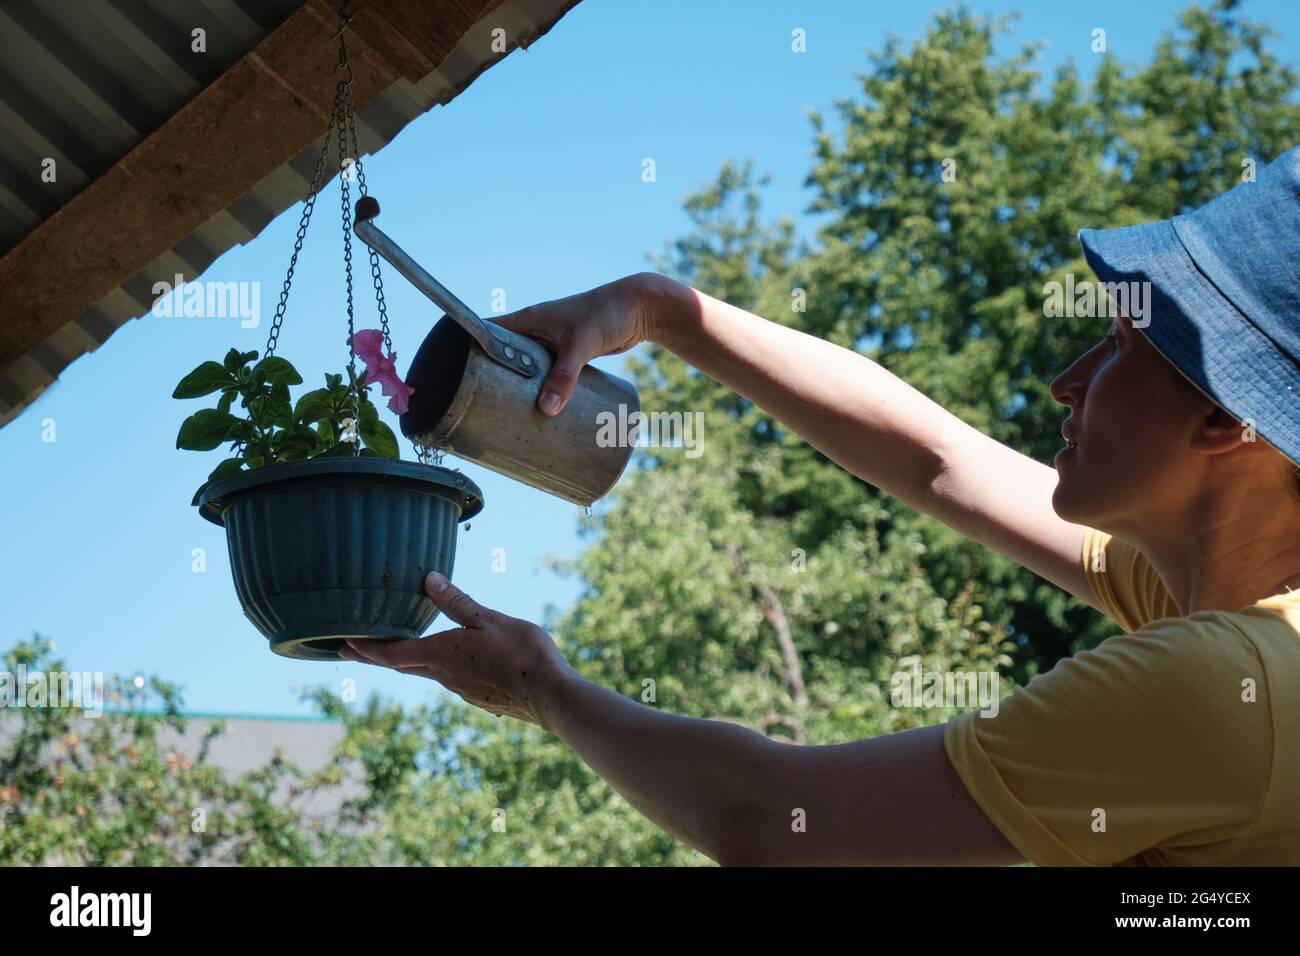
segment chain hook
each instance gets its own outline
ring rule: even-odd
[[[352,19],[356,16],[356,11],[348,11],[346,7],[340,10],[340,27],[334,36],[339,42],[339,59],[333,70],[333,74],[339,83],[350,86],[353,78],[351,69],[348,59],[346,44],[345,32]]]
[[[349,10],[345,3],[339,10],[340,20],[340,25],[338,31],[334,34],[334,38],[342,41],[344,33],[351,21],[356,15],[357,11]]]

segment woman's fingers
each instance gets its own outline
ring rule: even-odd
[[[534,320],[518,320],[514,322],[502,320],[500,324],[545,343],[556,357],[538,395],[538,407],[545,414],[552,416],[559,414],[571,399],[584,366],[601,352],[595,345],[595,331],[582,332],[571,328],[566,330],[554,324],[544,335],[540,330],[545,327]]]
[[[553,337],[556,330],[556,323],[548,320],[539,306],[530,306],[505,315],[489,318],[493,323],[518,333],[550,345],[554,344]]]
[[[479,628],[496,620],[496,612],[484,607],[458,588],[438,572],[430,572],[425,581],[425,591],[438,608],[451,620],[468,628]]]
[[[508,692],[503,692],[494,681],[480,676],[475,665],[475,656],[465,642],[480,637],[469,629],[461,628],[438,633],[427,637],[390,642],[351,638],[338,653],[346,660],[388,667],[403,673],[433,679],[467,703],[488,711],[499,717],[505,714],[527,720],[534,720],[526,709],[518,706]],[[485,665],[488,659],[485,654],[481,659]]]
[[[344,659],[402,670],[436,667],[440,656],[437,652],[436,635],[429,638],[417,638],[394,641],[366,639],[349,639],[339,653]]]
[[[356,638],[348,639],[338,655],[346,660],[373,664],[434,680],[466,702],[496,714],[539,723],[533,708],[533,686],[553,668],[567,666],[547,633],[532,624],[483,607],[440,575],[432,573],[426,580],[426,591],[448,618],[464,626],[419,638],[391,641]]]
[[[647,284],[642,274],[624,277],[585,292],[527,307],[492,320],[502,327],[544,343],[556,358],[538,393],[538,408],[549,417],[560,414],[572,398],[584,366],[596,357],[624,352],[645,340],[647,321]]]
[[[576,347],[570,347],[559,355],[551,369],[541,389],[538,404],[541,411],[551,417],[560,413],[570,400],[574,392],[583,367],[592,356],[586,355],[584,351]]]

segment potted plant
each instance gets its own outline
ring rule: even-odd
[[[231,349],[222,362],[206,361],[182,379],[172,396],[183,400],[217,395],[216,407],[197,411],[181,424],[176,447],[207,452],[227,443],[232,448],[193,497],[202,516],[226,529],[232,571],[241,607],[276,653],[296,659],[335,660],[345,638],[388,640],[420,636],[438,611],[424,593],[423,579],[433,569],[451,577],[458,524],[483,509],[480,488],[458,472],[440,466],[398,460],[397,440],[368,397],[368,384],[381,383],[392,410],[404,409],[410,391],[393,372],[394,356],[383,356],[379,331],[366,331],[352,337],[355,354],[368,361],[365,376],[326,374],[324,386],[291,399],[290,388],[303,382],[295,367],[284,358]]]
[[[349,210],[352,183],[366,204],[366,180],[359,153],[344,32],[340,27],[334,107],[302,214],[263,358],[232,348],[221,362],[203,362],[179,383],[173,397],[187,400],[217,394],[216,407],[200,410],[181,423],[176,447],[209,452],[226,443],[232,448],[193,497],[202,516],[226,529],[232,572],[241,606],[277,654],[298,659],[336,660],[346,638],[390,640],[420,636],[438,611],[424,593],[423,580],[431,570],[452,576],[457,527],[484,507],[480,488],[458,472],[436,465],[398,460],[397,439],[368,398],[369,385],[380,384],[391,412],[405,413],[412,390],[397,376],[378,256],[368,252],[380,328],[355,333],[351,227],[345,215],[342,226],[349,358],[346,374],[326,374],[324,386],[291,399],[290,388],[303,382],[293,364],[274,354],[301,250],[334,145],[342,207]],[[355,359],[366,362],[365,374],[357,376]]]

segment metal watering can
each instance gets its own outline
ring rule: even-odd
[[[373,224],[380,211],[378,201],[367,195],[356,202],[353,233],[446,312],[428,334],[411,363],[405,382],[414,389],[408,412],[399,417],[402,433],[419,446],[446,450],[489,469],[579,505],[591,505],[617,483],[635,447],[623,440],[604,448],[598,441],[602,422],[626,422],[640,407],[638,392],[629,382],[586,365],[581,372],[573,396],[560,414],[548,417],[537,408],[538,395],[555,358],[544,345],[479,317]],[[604,430],[621,435],[618,428]]]

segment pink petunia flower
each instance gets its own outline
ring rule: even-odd
[[[409,399],[415,390],[404,383],[396,371],[397,354],[383,355],[383,334],[378,330],[362,330],[352,335],[352,346],[356,354],[366,365],[366,369],[358,381],[361,386],[379,382],[383,396],[389,397],[388,408],[396,414],[404,414],[409,409]]]

